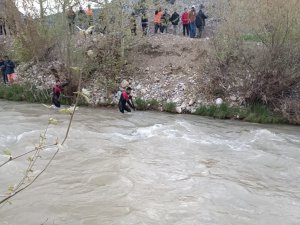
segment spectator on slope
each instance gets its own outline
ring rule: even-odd
[[[161,29],[161,21],[162,11],[160,7],[159,9],[155,11],[154,21],[155,29],[154,33],[156,34],[158,31],[158,29]]]
[[[205,23],[205,19],[209,18],[204,14],[203,10],[204,8],[204,7],[201,3],[200,8],[200,9],[197,15],[196,20],[196,26],[198,30],[198,34],[197,37],[200,38],[201,38],[203,30],[204,30]]]
[[[99,16],[100,32],[100,33],[105,34],[107,31],[107,26],[108,22],[107,17],[107,12],[104,10],[100,12]]]
[[[184,12],[181,17],[181,19],[183,27],[183,36],[185,36],[185,35],[189,36],[189,14],[187,8],[186,9],[185,7]]]
[[[143,36],[147,36],[148,26],[148,17],[145,10],[144,10],[141,17],[141,23],[143,32]]]
[[[67,13],[67,17],[69,28],[69,30],[71,34],[74,34],[74,30],[75,20],[76,15],[72,8],[73,7],[70,7]]]
[[[136,36],[137,35],[136,30],[137,32],[137,26],[136,21],[135,14],[133,11],[130,17],[130,26],[131,34]]]
[[[87,28],[85,23],[86,23],[87,20],[85,12],[82,7],[81,5],[79,8],[78,14],[77,12],[77,17],[78,25],[80,28],[85,29]]]
[[[170,14],[169,16],[167,9],[165,9],[161,17],[161,33],[164,33],[165,30],[165,33],[168,33],[168,27],[170,18]]]
[[[196,34],[196,15],[197,15],[195,10],[195,6],[192,6],[192,8],[190,12],[189,13],[190,30],[190,36],[191,38],[195,38]]]
[[[85,13],[87,18],[87,22],[88,26],[92,26],[93,24],[93,11],[90,4],[89,4],[86,10],[85,9]]]
[[[176,11],[176,9],[175,9],[170,19],[171,24],[172,22],[173,28],[173,34],[177,35],[175,34],[177,34],[177,29],[180,18],[180,16]]]

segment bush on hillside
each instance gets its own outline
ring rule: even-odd
[[[251,104],[260,103],[268,105],[273,109],[280,112],[293,122],[300,123],[299,117],[300,111],[294,113],[289,109],[292,105],[299,108],[300,102],[300,11],[300,2],[297,0],[283,1],[277,0],[270,1],[264,0],[255,2],[244,0],[223,1],[223,6],[217,8],[226,10],[218,12],[221,21],[214,40],[214,44],[216,51],[215,61],[218,66],[218,70],[213,72],[213,75],[207,83],[208,87],[206,91],[212,95],[215,93],[223,93],[228,96],[233,95],[239,98],[240,102],[244,104]]]

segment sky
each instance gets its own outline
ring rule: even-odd
[[[46,14],[48,15],[53,13],[57,13],[57,7],[59,4],[54,0],[45,0],[45,2],[44,6],[48,6],[49,9],[46,10]],[[90,4],[92,8],[99,8],[99,4],[90,1],[84,0],[80,0],[80,3],[83,8],[86,8],[88,4]],[[27,7],[26,11],[23,6],[23,0],[16,0],[16,4],[19,10],[24,14],[27,12],[32,12],[33,10],[31,9],[30,11]],[[34,10],[37,14],[39,10],[39,7],[38,0],[24,0],[26,1],[32,1],[35,3],[33,4]],[[76,9],[80,6],[76,7],[73,8]],[[50,10],[51,9],[53,10]]]

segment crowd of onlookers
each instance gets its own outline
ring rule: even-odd
[[[139,16],[133,12],[130,16],[128,21],[132,35],[137,35],[138,25],[137,18],[140,18],[141,23],[141,29],[144,36],[145,36],[151,33],[155,34],[160,33],[168,33],[179,34],[179,29],[182,29],[182,34],[189,37],[193,38],[202,36],[205,24],[207,17],[204,11],[204,6],[201,4],[198,11],[196,11],[196,7],[192,6],[190,9],[186,8],[184,10],[180,15],[175,8],[170,15],[168,9],[162,10],[161,7],[156,10],[153,16],[153,19],[149,18],[149,16],[146,9],[143,9]],[[94,24],[95,19],[93,10],[89,4],[84,11],[82,7],[76,12],[70,7],[67,13],[67,18],[69,26],[70,32],[73,33],[75,32],[75,23],[77,28],[82,29],[86,29],[93,25],[97,25],[98,28],[101,27],[100,32],[105,34],[107,25],[106,23],[110,20],[105,19],[104,11],[100,12],[97,24]]]
[[[199,37],[199,39],[202,35],[207,17],[203,11],[204,7],[203,5],[200,5],[199,11],[197,13],[195,6],[191,7],[190,12],[186,7],[181,15],[174,9],[171,15],[169,13],[167,9],[163,10],[160,8],[155,11],[153,20],[154,24],[154,34],[161,33],[168,33],[170,26],[173,34],[178,34],[179,24],[183,25],[182,26],[182,33],[184,36],[188,36],[192,38]],[[147,35],[148,33],[150,21],[147,15],[146,11],[143,11],[141,18],[141,23],[143,35]],[[132,12],[130,20],[131,33],[135,35],[137,34],[136,30],[137,26],[135,15],[136,14]]]

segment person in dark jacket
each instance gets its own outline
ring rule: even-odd
[[[170,19],[171,24],[172,22],[173,28],[173,34],[177,35],[175,34],[177,34],[177,29],[180,18],[180,16],[176,11],[176,9],[175,9]]]
[[[168,15],[168,10],[166,9],[165,8],[164,12],[161,17],[161,25],[160,29],[161,33],[168,33],[168,28],[170,17],[169,13]]]
[[[6,85],[8,81],[5,71],[4,60],[1,56],[0,61],[0,73],[2,74],[3,78],[4,85],[5,83]]]
[[[131,109],[126,105],[128,104],[134,111],[135,109],[135,108],[134,104],[132,100],[132,96],[130,95],[132,90],[131,87],[127,87],[125,92],[125,90],[124,90],[121,95],[118,106],[119,106],[119,109],[121,113],[124,113],[125,109],[127,112],[131,112]]]
[[[135,14],[133,11],[130,17],[130,26],[131,34],[135,36],[137,35],[137,27]]]
[[[58,80],[56,80],[56,84],[53,87],[52,99],[52,103],[57,107],[60,108],[61,104],[59,99],[64,87],[68,85],[69,83],[69,81],[64,82],[62,83]]]
[[[10,57],[6,56],[4,58],[4,70],[5,76],[9,82],[11,80],[12,83],[12,79],[10,79],[11,75],[12,77],[15,72],[14,69],[15,69],[15,65],[13,61],[8,58]]]
[[[201,3],[200,8],[200,9],[196,17],[196,25],[198,32],[197,38],[201,38],[203,30],[204,30],[205,23],[205,19],[209,18],[204,14],[203,10],[204,8],[204,7]]]
[[[73,34],[74,34],[74,29],[75,23],[76,13],[74,12],[72,7],[70,7],[67,13],[67,17],[69,28],[70,33]]]

